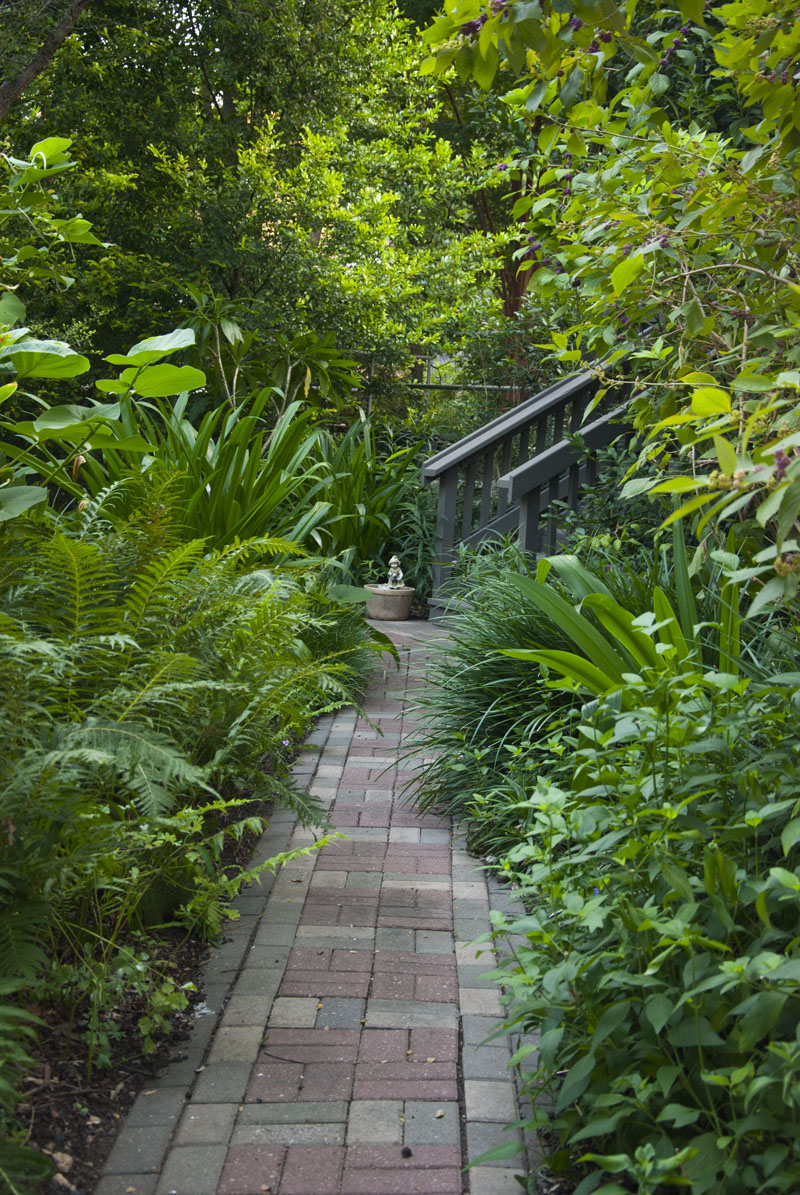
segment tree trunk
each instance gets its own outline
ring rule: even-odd
[[[28,86],[43,72],[48,68],[56,52],[67,37],[71,33],[80,14],[93,0],[70,0],[60,20],[46,36],[40,48],[33,56],[27,65],[15,77],[3,81],[0,85],[0,122],[4,119],[12,105],[18,100]]]

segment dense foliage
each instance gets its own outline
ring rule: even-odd
[[[333,586],[384,547],[391,514],[404,494],[408,449],[385,461],[364,418],[338,443],[312,420],[314,407],[295,398],[289,375],[301,366],[307,394],[313,373],[324,402],[347,369],[335,352],[312,341],[282,345],[280,385],[242,386],[239,406],[228,397],[194,424],[185,416],[190,397],[224,384],[227,362],[212,350],[212,381],[198,364],[174,363],[178,353],[204,364],[201,336],[191,326],[141,341],[123,354],[108,353],[95,400],[84,383],[91,362],[64,342],[35,337],[23,323],[30,294],[65,283],[64,259],[74,246],[98,244],[88,220],[53,216],[45,185],[71,166],[64,138],[34,144],[29,158],[10,160],[0,219],[17,237],[5,264],[0,302],[4,464],[0,489],[0,712],[4,745],[0,785],[0,1178],[18,1194],[46,1172],[42,1158],[22,1145],[26,1131],[12,1120],[21,1077],[31,1067],[36,1018],[24,1011],[33,1006],[59,1013],[86,1044],[89,1068],[110,1064],[120,1003],[138,999],[142,1049],[147,1052],[188,995],[161,964],[153,940],[168,932],[217,939],[241,882],[281,866],[282,855],[251,869],[228,854],[228,844],[261,832],[269,806],[279,801],[324,826],[324,814],[288,782],[288,760],[317,714],[359,699],[375,653],[392,647],[355,609],[336,600]],[[326,548],[327,557],[309,556],[307,548]]]

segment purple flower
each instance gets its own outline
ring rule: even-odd
[[[288,747],[290,745],[290,741],[288,739],[284,739],[283,741],[282,739],[282,744],[284,747]]]
[[[496,169],[501,172],[508,170],[508,163],[497,163]]]
[[[631,252],[633,247],[631,243],[628,243],[623,246],[622,252],[625,257],[629,256]]]

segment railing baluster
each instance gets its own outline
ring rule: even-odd
[[[494,448],[485,453],[481,493],[480,522],[482,526],[487,526],[490,521],[491,512],[492,485],[494,477]]]
[[[520,433],[519,448],[517,459],[517,466],[527,462],[529,458],[529,437],[531,424],[526,424],[522,429]]]
[[[510,471],[511,466],[512,448],[512,438],[508,437],[503,443],[502,448],[500,470],[500,475],[503,476]],[[497,511],[497,515],[499,516],[505,513],[508,505],[507,495],[502,491],[498,494]]]
[[[474,518],[474,498],[476,471],[476,462],[473,460],[467,464],[465,476],[461,538],[465,539],[472,533]]]

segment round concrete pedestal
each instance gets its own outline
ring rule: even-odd
[[[392,589],[384,586],[372,585],[365,585],[370,595],[367,601],[367,617],[377,620],[400,621],[408,619],[412,600],[415,592],[415,588],[404,586]]]

